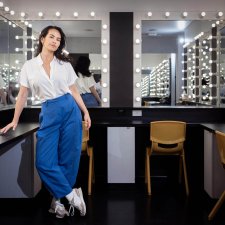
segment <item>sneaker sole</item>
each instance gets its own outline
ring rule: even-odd
[[[59,215],[51,208],[47,211],[52,214],[56,214],[56,217],[61,219],[65,217],[66,216],[70,216],[66,214],[65,214],[62,216]]]
[[[82,207],[84,212],[82,213],[80,210],[80,215],[83,216],[87,215],[86,214],[86,205],[84,201],[83,194],[81,188],[77,189],[76,190],[76,191],[81,201],[81,207]]]

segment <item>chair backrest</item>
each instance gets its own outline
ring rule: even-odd
[[[185,141],[186,131],[186,124],[185,122],[177,121],[155,121],[150,123],[150,139],[151,141],[163,144],[173,144],[183,142]]]
[[[215,132],[216,136],[217,144],[221,160],[221,162],[223,165],[224,167],[225,163],[225,133],[224,133],[217,131]]]
[[[82,151],[86,151],[87,149],[87,144],[89,143],[87,143],[89,140],[89,129],[86,129],[85,124],[84,120],[83,122],[82,120]]]

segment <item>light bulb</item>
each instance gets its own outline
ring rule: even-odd
[[[109,101],[108,100],[105,96],[103,99],[104,104],[105,103]]]
[[[103,24],[102,27],[105,31],[106,30],[108,26],[106,25],[108,24]]]
[[[78,15],[78,12],[74,12],[73,15],[74,17],[78,17],[79,13]]]
[[[140,29],[141,25],[140,27],[140,24],[136,24],[135,28],[136,26],[136,29]]]
[[[9,7],[5,7],[4,9],[7,13],[9,11]]]
[[[22,12],[20,13],[21,17],[25,17],[26,13],[25,15],[25,12]]]
[[[165,12],[165,16],[168,17],[170,16],[170,12]]]
[[[103,83],[102,86],[105,88],[108,86],[107,83]]]
[[[95,16],[95,12],[93,11],[90,13],[91,17],[94,17]]]
[[[105,39],[103,39],[102,42],[103,44],[107,44],[107,40]]]
[[[140,73],[140,68],[136,68],[135,72],[136,71],[138,73]]]
[[[105,73],[109,72],[108,71],[107,68],[104,68],[103,71]]]
[[[43,17],[43,12],[39,12],[38,15],[39,17]]]
[[[107,59],[108,55],[107,57],[107,54],[103,54],[103,58],[106,59]]]
[[[136,44],[140,44],[140,39],[136,39],[135,42]]]
[[[201,14],[201,17],[205,17],[206,15],[206,13],[205,12],[201,12],[200,16]]]
[[[140,97],[136,97],[136,101],[138,102],[142,99]]]
[[[0,2],[0,7],[3,7],[4,6],[3,2]]]
[[[152,16],[152,12],[148,12],[147,14],[149,18],[150,17]]]
[[[223,15],[223,11],[222,13],[221,11],[217,13],[217,15],[218,17],[222,17]]]
[[[58,11],[54,14],[58,17],[60,17],[61,13]]]
[[[12,9],[10,12],[11,15],[14,15],[15,13]]]
[[[136,84],[137,89],[139,86],[140,88],[140,83],[138,81]]]
[[[135,56],[135,58],[138,58],[136,59],[140,58],[140,54],[136,53]]]
[[[185,19],[188,15],[188,13],[187,12],[183,12],[182,15]]]

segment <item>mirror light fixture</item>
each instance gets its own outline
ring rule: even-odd
[[[222,13],[221,11],[217,13],[217,17],[222,17],[223,15],[223,11]]]
[[[170,15],[170,12],[165,12],[165,16],[167,19]]]
[[[10,13],[10,15],[15,15],[15,11],[11,10]]]
[[[105,59],[109,58],[108,57],[108,55],[107,54],[103,54],[102,58],[103,57]]]
[[[107,40],[105,39],[103,39],[102,42],[103,44],[107,44]]]
[[[140,102],[141,98],[140,97],[136,97],[136,101],[139,102]]]
[[[25,12],[21,12],[20,15],[20,16],[24,18],[26,15],[26,13]]]
[[[152,12],[148,12],[147,14],[149,18],[150,17],[152,16]]]
[[[60,17],[61,15],[62,14],[58,11],[55,13],[56,17]]]
[[[136,39],[135,42],[136,44],[140,44],[140,39]]]
[[[136,70],[136,73],[140,73],[141,69],[140,71],[140,68],[136,68],[135,72]]]
[[[105,96],[103,99],[104,104],[105,103],[109,101],[108,100]]]
[[[4,9],[7,13],[9,11],[9,7],[5,7]]]
[[[94,17],[95,16],[95,12],[93,10],[90,14],[91,17]]]
[[[136,26],[136,29],[140,29],[141,25],[140,27],[140,24],[136,24],[135,28]]]
[[[108,72],[107,68],[103,68],[103,72],[106,73]]]
[[[188,15],[188,13],[186,11],[182,13],[182,17],[186,18]]]
[[[105,89],[108,85],[107,83],[103,83],[102,85]]]
[[[102,27],[105,31],[106,30],[108,26],[106,25],[108,24],[103,24]]]
[[[73,15],[76,19],[77,18],[79,14],[77,13],[79,12],[74,12]]]
[[[3,2],[0,2],[0,7],[2,8],[4,6]]]
[[[136,84],[137,89],[138,88],[140,87],[140,83],[138,81]]]
[[[42,18],[44,14],[42,13],[44,12],[40,12],[39,11],[38,16]]]
[[[201,12],[200,17],[203,18],[207,15],[206,14],[203,10],[203,12]]]

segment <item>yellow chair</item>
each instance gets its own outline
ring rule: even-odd
[[[83,127],[82,136],[82,154],[86,152],[89,157],[89,166],[88,183],[88,195],[91,195],[92,191],[92,183],[94,183],[94,168],[93,151],[93,147],[92,147],[88,145],[89,137],[89,130],[85,128],[85,123],[86,122],[82,121],[82,129]]]
[[[150,167],[150,156],[151,156],[153,152],[162,155],[179,155],[180,157],[180,162],[179,181],[181,181],[182,169],[182,164],[183,166],[183,170],[185,182],[186,193],[187,197],[189,195],[189,191],[187,175],[186,168],[184,148],[184,144],[186,133],[186,124],[185,122],[175,121],[155,121],[150,123],[150,135],[151,147],[146,147],[146,151],[145,174],[145,181],[147,184],[148,195],[151,195],[151,190]]]
[[[222,133],[218,131],[215,132],[217,144],[221,161],[223,167],[225,170],[225,133]],[[217,212],[219,208],[220,208],[223,203],[225,199],[225,189],[224,191],[219,199],[212,210],[211,211],[208,217],[208,220],[212,220]]]

